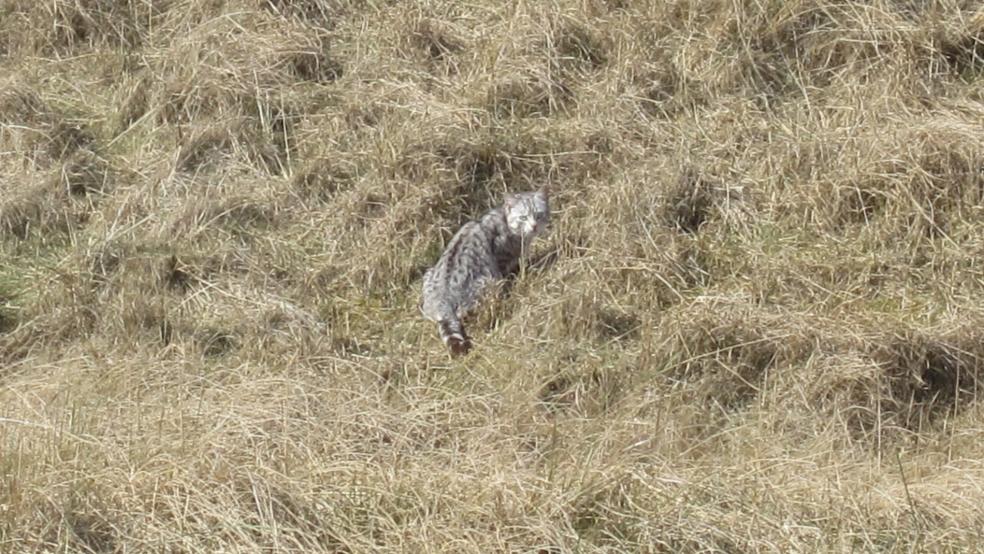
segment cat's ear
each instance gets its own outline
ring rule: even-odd
[[[518,199],[516,195],[511,193],[507,193],[504,197],[504,200],[503,204],[506,209],[509,210],[515,205]]]
[[[536,192],[540,195],[546,200],[549,200],[550,192],[550,188],[549,184],[545,184]]]

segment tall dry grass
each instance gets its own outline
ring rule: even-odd
[[[984,549],[984,426],[982,416],[984,330],[984,11],[973,1],[604,1],[511,2],[290,0],[6,0],[0,7],[0,552],[662,552],[971,551]],[[551,185],[556,219],[534,262],[475,319],[473,354],[452,361],[415,309],[421,276],[456,227],[514,190]]]

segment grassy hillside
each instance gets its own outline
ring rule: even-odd
[[[984,549],[984,8],[972,0],[509,1],[201,0],[3,0],[0,4],[0,552],[668,552],[963,551]],[[473,353],[452,360],[417,310],[421,276],[459,225],[517,190],[552,188],[554,222],[531,265],[471,323]]]

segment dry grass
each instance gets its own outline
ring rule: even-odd
[[[984,267],[984,10],[972,1],[756,1],[358,2],[343,0],[8,0],[0,5],[0,552],[665,552],[968,551],[984,549]],[[552,187],[556,218],[533,263],[474,322],[474,352],[451,361],[416,308],[420,277],[457,226],[509,192],[547,184]]]

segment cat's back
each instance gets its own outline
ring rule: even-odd
[[[480,218],[466,222],[454,236],[442,256],[441,262],[457,258],[482,258],[491,256],[493,244],[503,233],[507,232],[502,212],[498,209],[493,209],[483,214]]]
[[[488,281],[500,277],[494,247],[496,240],[505,230],[505,224],[501,210],[492,209],[478,219],[465,223],[452,238],[436,264],[424,274],[424,305],[447,303],[457,308],[467,308],[474,304],[481,290]]]

